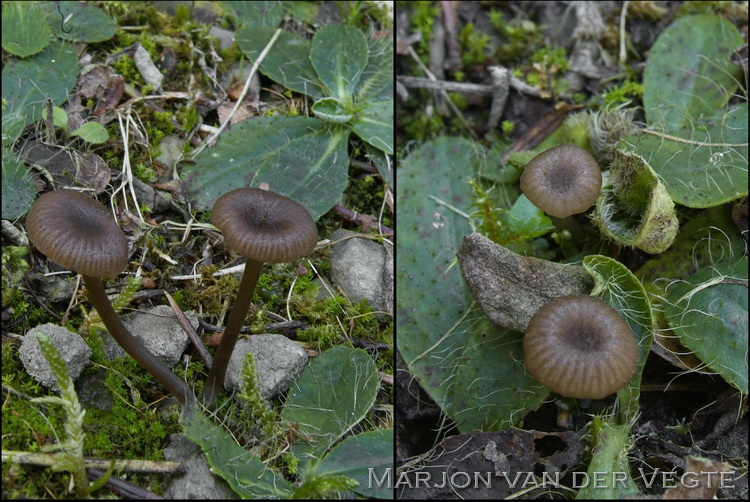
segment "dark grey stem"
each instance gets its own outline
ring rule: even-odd
[[[112,307],[107,297],[102,283],[99,278],[83,275],[90,299],[107,329],[120,346],[143,367],[184,405],[195,405],[195,397],[191,389],[126,329]]]
[[[238,338],[247,313],[264,263],[251,259],[247,259],[236,301],[230,313],[226,327],[207,378],[202,399],[205,405],[213,404],[223,385],[229,361]]]

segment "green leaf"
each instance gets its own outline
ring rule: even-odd
[[[602,299],[614,307],[628,324],[639,345],[639,356],[635,374],[628,384],[619,390],[617,395],[624,422],[629,422],[637,417],[639,410],[638,404],[642,374],[653,341],[654,323],[650,301],[643,286],[633,273],[615,259],[601,255],[589,255],[583,259],[583,267],[591,274],[595,281],[595,287],[591,294]]]
[[[315,220],[336,204],[346,186],[348,170],[348,157],[347,148],[348,132],[340,129],[330,129],[329,125],[315,118],[297,117],[251,118],[238,124],[222,134],[218,143],[214,148],[204,150],[196,159],[196,163],[183,166],[183,178],[197,209],[210,209],[218,197],[236,188],[256,186],[264,182],[269,184],[271,190],[291,198],[305,206]]]
[[[510,233],[516,238],[528,239],[540,236],[552,231],[556,228],[549,217],[542,211],[535,206],[522,194],[521,194],[510,209],[508,213],[508,221],[510,228]]]
[[[335,475],[342,475],[356,480],[359,485],[352,490],[362,496],[389,499],[393,496],[393,489],[384,483],[379,487],[375,481],[371,482],[370,470],[377,480],[381,480],[388,471],[393,468],[393,456],[394,446],[392,429],[377,429],[346,438],[329,452],[323,459],[302,475],[306,476]]]
[[[42,51],[51,42],[51,32],[40,9],[32,2],[10,2],[2,8],[2,46],[7,52],[20,57],[26,57]]]
[[[393,99],[392,87],[390,87],[390,92],[386,92],[393,83],[393,45],[392,38],[386,37],[378,40],[370,38],[367,39],[368,52],[367,65],[363,70],[358,84],[356,90],[356,97],[358,102],[365,102],[372,99]]]
[[[611,165],[608,184],[602,190],[597,202],[593,220],[605,235],[623,245],[637,247],[649,253],[656,254],[663,252],[672,244],[677,234],[679,225],[674,205],[666,189],[647,162],[642,156],[617,150]]]
[[[468,314],[472,299],[458,268],[451,266],[464,235],[471,232],[468,218],[459,212],[469,213],[473,195],[470,185],[464,179],[473,174],[481,163],[483,152],[481,146],[461,138],[441,137],[423,144],[402,160],[397,170],[397,199],[400,233],[396,250],[398,267],[396,284],[398,303],[396,319],[398,332],[397,343],[401,355],[422,386],[445,412],[453,416],[456,411],[453,401],[455,380],[452,376],[466,346],[470,327],[475,324],[474,315]]]
[[[282,421],[291,428],[295,427],[303,439],[293,445],[293,454],[304,459],[320,459],[331,446],[345,433],[366,416],[375,400],[379,384],[377,370],[373,361],[365,350],[338,346],[327,350],[309,363],[290,390],[281,415]]]
[[[350,125],[353,132],[366,142],[388,154],[393,154],[393,143],[394,139],[393,126],[393,99],[385,101],[380,101],[369,103],[359,110],[357,116]]]
[[[59,107],[53,107],[53,122],[54,126],[62,129],[67,132],[68,126],[68,117],[66,111]],[[46,119],[46,113],[43,109],[43,114]]]
[[[730,205],[722,205],[700,212],[692,217],[680,230],[674,244],[666,251],[652,258],[637,270],[636,274],[650,293],[663,297],[665,290],[671,282],[667,279],[683,279],[693,274],[697,269],[711,266],[722,261],[734,261],[745,254],[744,238],[732,219]]]
[[[737,90],[742,70],[730,60],[732,53],[744,43],[742,36],[731,22],[714,15],[686,16],[674,22],[661,33],[651,48],[644,73],[644,109],[649,127],[669,133],[689,127],[702,116],[713,116],[718,109],[722,109]]]
[[[699,208],[716,206],[748,195],[748,104],[745,102],[715,117],[694,119],[694,127],[681,129],[668,136],[645,134],[629,137],[624,140],[635,148],[640,156],[646,159],[664,184],[673,200],[683,205]]]
[[[97,122],[86,122],[77,130],[71,133],[71,136],[77,136],[89,143],[96,144],[100,144],[106,142],[109,138],[108,132],[102,125]]]
[[[686,281],[678,283],[669,288],[665,297],[665,316],[673,331],[679,336],[681,343],[694,352],[696,356],[712,370],[720,374],[724,379],[743,393],[748,394],[748,257],[732,263],[721,263],[699,270]]]
[[[208,418],[197,410],[186,409],[181,416],[181,421],[184,433],[186,437],[200,446],[207,458],[213,472],[224,478],[233,490],[243,498],[256,499],[288,498],[291,493],[291,487],[282,475],[278,474],[269,468],[254,455],[240,446],[227,431],[217,426]]]
[[[90,43],[99,42],[111,39],[115,32],[115,24],[112,18],[103,10],[85,2],[67,1],[59,2],[44,2],[40,4],[45,13],[49,27],[55,35],[65,40]]]
[[[26,166],[10,151],[3,149],[2,154],[2,219],[14,220],[24,215],[30,208],[34,200],[36,193],[33,181]]]
[[[390,187],[394,187],[394,170],[391,157],[387,155],[382,151],[373,147],[369,144],[365,143],[366,154],[368,161],[374,164],[385,183]]]
[[[313,38],[310,58],[319,78],[327,89],[329,95],[336,98],[343,103],[352,103],[354,95],[354,90],[359,81],[368,59],[368,50],[366,38],[360,30],[351,26],[337,25],[326,25],[317,30]]]
[[[234,11],[239,24],[251,28],[269,27],[274,29],[278,27],[283,17],[283,7],[279,2],[275,1],[231,1],[224,4]]]
[[[454,401],[455,410],[453,417],[460,432],[481,431],[492,431],[510,428],[517,424],[527,413],[538,407],[549,394],[549,390],[539,384],[526,372],[523,361],[523,333],[507,330],[494,325],[477,308],[469,317],[475,322],[468,335],[462,357],[455,374]]]
[[[341,498],[333,494],[348,493],[358,485],[357,481],[345,475],[328,474],[326,475],[310,475],[305,477],[302,482],[292,493],[291,498],[302,500],[324,499]]]
[[[260,65],[260,71],[271,79],[285,87],[316,99],[323,98],[326,94],[310,61],[310,45],[307,40],[297,35],[283,31]],[[238,45],[251,61],[255,61],[271,39],[276,29],[272,27],[256,27],[242,26],[236,33],[236,38]]]
[[[577,499],[620,499],[627,495],[638,492],[630,473],[628,458],[628,452],[633,443],[629,439],[629,431],[639,415],[639,400],[642,375],[653,341],[654,323],[651,306],[644,288],[635,276],[623,265],[610,257],[599,255],[591,255],[584,258],[583,267],[594,277],[595,287],[591,294],[602,299],[615,308],[627,323],[635,336],[639,347],[639,355],[635,373],[631,380],[616,393],[620,414],[601,417],[596,415],[590,424],[593,443],[592,448],[592,459],[587,472],[590,479],[594,479],[595,473],[608,473],[602,478],[605,482],[597,484],[592,483],[581,489],[577,495]],[[614,482],[613,473],[625,473],[626,478],[621,482]]]
[[[347,110],[345,106],[336,98],[329,97],[327,98],[322,98],[314,103],[311,109],[316,116],[322,120],[334,123],[345,123],[352,119],[353,114]]]
[[[21,115],[18,111],[11,113],[2,113],[2,146],[7,148],[14,144],[22,132],[25,126],[25,117]]]
[[[53,41],[44,51],[22,61],[12,60],[7,61],[2,71],[2,94],[7,103],[4,113],[17,113],[24,118],[26,124],[36,121],[41,115],[41,110],[47,97],[52,100],[53,105],[60,105],[66,101],[76,82],[78,71],[78,60],[75,50],[71,45]]]

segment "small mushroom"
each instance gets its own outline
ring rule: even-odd
[[[618,390],[630,380],[635,372],[638,355],[638,346],[634,336],[628,325],[615,309],[601,299],[584,295],[571,295],[553,299],[540,308],[532,318],[526,330],[523,341],[525,365],[528,371],[538,382],[561,395],[576,398],[600,399]]]
[[[240,188],[225,194],[216,201],[212,213],[212,223],[223,232],[228,247],[247,258],[235,305],[231,310],[223,336],[216,353],[205,387],[203,399],[206,404],[213,403],[223,384],[228,364],[250,304],[264,262],[280,263],[299,259],[312,252],[317,242],[317,229],[308,211],[300,204],[280,194],[256,188]]]
[[[101,278],[119,274],[128,265],[128,247],[126,238],[105,208],[90,197],[71,190],[56,190],[40,196],[33,204],[27,216],[26,226],[29,237],[36,248],[58,264],[81,274],[88,290],[90,299],[107,329],[120,346],[184,404],[192,404],[195,398],[189,387],[137,340],[124,326],[107,298]]]
[[[586,211],[595,203],[600,193],[602,182],[601,170],[593,157],[582,148],[571,145],[561,145],[542,152],[529,162],[520,178],[520,187],[525,196],[537,207],[549,215],[561,218]]]

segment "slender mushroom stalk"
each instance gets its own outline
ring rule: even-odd
[[[307,255],[313,250],[317,242],[317,230],[315,224],[307,210],[295,201],[276,193],[255,188],[241,188],[230,192],[219,198],[212,209],[212,223],[223,232],[227,246],[247,259],[236,302],[233,307],[207,379],[203,397],[204,404],[210,404],[214,402],[223,385],[228,364],[250,304],[264,262],[276,263],[294,261]]]
[[[85,195],[69,190],[57,190],[43,195],[36,200],[27,216],[27,231],[30,239],[38,249],[53,261],[82,275],[91,301],[109,332],[120,346],[174,395],[184,405],[194,405],[195,398],[190,388],[157,358],[137,339],[126,329],[112,307],[106,295],[101,278],[116,275],[126,268],[128,261],[128,248],[125,236],[104,207]]]

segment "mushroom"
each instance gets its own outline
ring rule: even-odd
[[[228,247],[247,258],[235,305],[233,307],[207,379],[203,399],[206,404],[213,403],[223,384],[228,364],[250,304],[264,262],[276,263],[294,261],[307,255],[313,250],[317,242],[317,230],[314,222],[307,210],[295,201],[276,193],[256,188],[240,188],[221,196],[214,204],[211,222],[222,231]]]
[[[561,395],[576,398],[600,399],[616,391],[626,384],[634,374],[638,357],[638,345],[628,325],[614,308],[599,298],[583,295],[570,295],[556,298],[543,305],[532,318],[526,330],[523,340],[525,364],[528,371],[538,382]]]
[[[40,196],[33,204],[27,216],[27,231],[30,239],[37,249],[62,266],[81,274],[88,290],[89,297],[107,329],[120,346],[184,404],[193,404],[195,397],[186,384],[171,371],[126,329],[107,298],[101,278],[119,274],[128,265],[128,247],[126,238],[105,208],[90,197],[71,190],[56,190]]]
[[[525,196],[537,207],[549,215],[561,218],[586,211],[595,203],[599,195],[602,183],[601,171],[595,159],[585,150],[573,145],[562,145],[544,151],[531,160],[520,177],[520,187]]]

